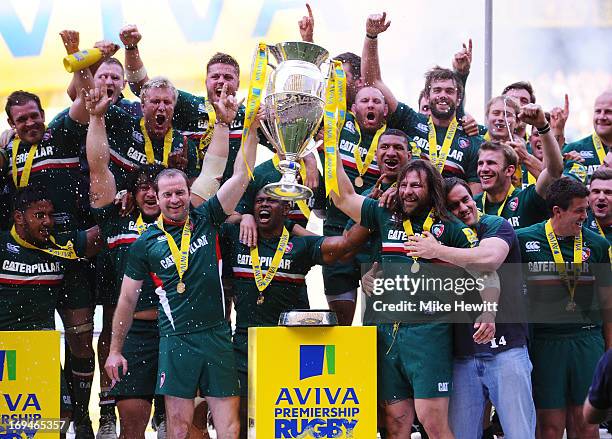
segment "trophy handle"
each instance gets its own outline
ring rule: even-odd
[[[264,119],[260,121],[260,129],[268,140],[276,150],[277,154],[280,150],[280,145],[276,142],[274,138],[271,134],[269,129],[266,124],[266,120]]]
[[[268,51],[268,58],[267,65],[270,67],[274,70],[276,70],[277,66],[278,65],[275,65],[270,62],[270,58],[269,54],[272,53],[277,59],[277,63],[278,61],[277,53],[278,49],[273,45],[267,45]]]

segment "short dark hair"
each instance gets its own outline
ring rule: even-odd
[[[509,91],[513,89],[524,90],[528,92],[530,96],[530,103],[535,103],[536,99],[533,87],[530,82],[526,81],[518,81],[507,86],[502,90],[502,95],[505,95]]]
[[[407,134],[403,131],[398,129],[392,128],[388,128],[380,135],[379,139],[383,137],[384,136],[396,136],[402,138],[406,143],[408,149],[410,149],[410,140]]]
[[[448,220],[450,216],[446,207],[444,189],[444,183],[441,175],[433,165],[428,161],[420,159],[416,159],[406,164],[400,171],[397,178],[398,186],[409,172],[416,172],[420,174],[424,174],[428,187],[428,191],[436,217],[443,220]],[[404,219],[403,204],[401,201],[398,192],[393,209],[395,216],[396,226],[400,227]]]
[[[445,80],[453,80],[456,88],[457,88],[458,98],[462,100],[464,93],[464,89],[463,84],[458,74],[452,70],[438,66],[436,66],[425,73],[425,79],[425,87],[424,85],[425,96],[429,97],[432,82],[436,81]]]
[[[30,184],[22,188],[19,188],[14,195],[13,206],[14,211],[18,211],[23,213],[33,204],[40,201],[47,201],[52,202],[49,193],[45,187],[38,184]]]
[[[567,210],[574,198],[588,198],[589,192],[585,185],[584,185],[575,179],[567,177],[562,177],[553,182],[548,189],[546,193],[546,205],[550,214],[552,215],[553,207],[558,206],[563,210]]]
[[[118,65],[121,69],[123,73],[125,70],[123,65],[120,60],[114,57],[113,57],[103,60],[101,64],[102,65],[103,64]]]
[[[153,183],[155,192],[158,193],[159,189],[158,184],[161,178],[166,177],[172,177],[179,176],[183,178],[188,188],[190,188],[189,180],[186,174],[182,171],[178,169],[172,168],[167,168],[160,171],[155,178]]]
[[[481,151],[491,151],[500,152],[503,154],[506,167],[512,165],[516,168],[518,165],[518,156],[514,149],[508,145],[495,142],[486,141],[482,143],[479,150],[479,156]]]
[[[160,172],[161,172],[165,169],[163,165],[159,164],[146,164],[148,165],[143,165],[135,172],[130,173],[128,178],[127,185],[128,190],[135,196],[137,191],[140,184],[152,184],[155,188],[155,181]]]
[[[448,197],[448,195],[452,190],[455,186],[459,185],[464,187],[472,198],[473,194],[471,189],[466,181],[460,178],[452,176],[453,177],[448,177],[444,178],[444,184],[445,196]]]
[[[13,106],[18,106],[25,105],[27,102],[32,101],[36,103],[38,108],[42,114],[43,110],[40,99],[37,95],[23,90],[13,91],[8,97],[5,107],[5,110],[9,120],[13,121],[10,111]]]
[[[218,64],[225,64],[233,66],[235,68],[238,78],[240,77],[240,68],[238,63],[236,59],[230,55],[221,52],[217,52],[211,57],[207,63],[206,68],[207,74],[211,65]]]
[[[351,52],[344,52],[333,58],[343,63],[346,63],[350,65],[350,72],[355,79],[361,78],[361,57]]]
[[[427,98],[426,90],[424,89],[422,89],[419,94],[417,104],[418,112],[420,112],[420,103],[423,98]]]
[[[596,180],[612,180],[612,169],[608,168],[599,167],[597,170],[595,170],[591,177],[590,183],[591,181],[591,183]]]

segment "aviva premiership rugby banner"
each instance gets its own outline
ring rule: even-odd
[[[341,438],[370,439],[376,436],[376,327],[338,327],[296,327],[249,328],[249,439],[322,438]]]
[[[60,419],[60,366],[59,349],[60,337],[58,331],[23,331],[7,332],[1,331],[0,339],[0,438],[22,439],[37,438],[58,438],[63,425]]]

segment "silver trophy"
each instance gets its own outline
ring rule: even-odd
[[[277,66],[269,64],[273,69],[268,78],[266,95],[264,99],[265,117],[261,124],[261,129],[276,150],[280,159],[279,167],[282,177],[279,182],[266,185],[263,189],[266,194],[277,199],[292,201],[307,199],[314,195],[309,188],[297,182],[297,176],[300,169],[300,160],[310,152],[308,146],[323,117],[326,80],[329,76],[329,63],[326,74],[322,72],[321,67],[328,57],[328,51],[317,45],[305,42],[283,42],[267,48],[277,61]]]

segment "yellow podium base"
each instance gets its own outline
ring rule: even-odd
[[[377,410],[376,377],[376,327],[336,327],[273,327],[249,328],[249,406],[248,439],[323,438],[338,438],[371,439],[376,437]]]

